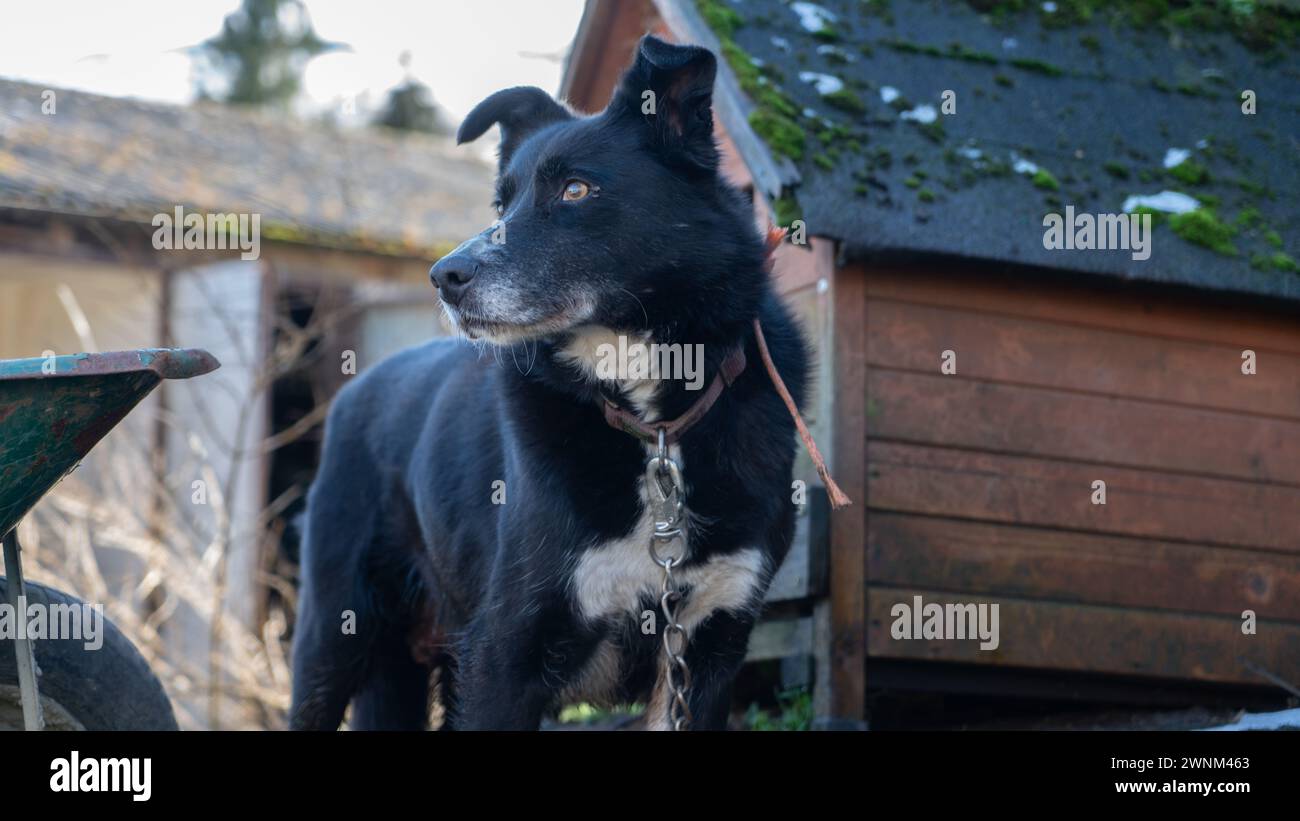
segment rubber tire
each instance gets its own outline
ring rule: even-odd
[[[102,629],[102,646],[95,650],[86,649],[81,639],[36,640],[34,651],[39,672],[38,685],[42,697],[54,700],[87,730],[178,730],[171,703],[160,682],[131,642],[105,616]],[[26,582],[27,604],[84,604],[81,600],[45,586]],[[0,685],[18,686],[14,641],[0,639]],[[0,576],[0,602],[9,603],[7,580]]]

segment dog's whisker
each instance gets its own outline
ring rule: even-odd
[[[618,289],[628,294],[635,301],[642,311],[646,327],[649,327],[650,323],[648,314],[642,301],[636,295],[626,288],[621,287]]]

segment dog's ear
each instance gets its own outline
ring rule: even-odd
[[[640,118],[651,128],[658,145],[673,157],[704,170],[717,170],[718,154],[713,135],[712,96],[716,70],[716,57],[704,47],[671,44],[647,34],[638,44],[635,61],[623,76],[607,110],[621,116]]]
[[[572,118],[571,114],[541,88],[521,86],[498,91],[482,101],[467,115],[456,135],[458,145],[475,140],[495,124],[500,126],[501,138],[499,146],[500,166],[504,168],[513,152],[527,135],[547,124]]]

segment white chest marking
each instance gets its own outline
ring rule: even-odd
[[[579,611],[584,618],[594,620],[626,613],[638,617],[644,596],[657,601],[662,582],[662,571],[649,556],[648,546],[655,522],[647,509],[627,537],[588,549],[580,558],[573,577],[574,592]],[[765,558],[758,548],[745,548],[698,564],[688,565],[674,575],[691,589],[679,614],[679,621],[689,634],[701,622],[717,610],[740,612],[759,606],[758,593],[765,570]]]

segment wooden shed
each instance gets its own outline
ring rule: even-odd
[[[896,690],[1193,703],[1203,698],[1245,698],[1300,685],[1300,245],[1296,15],[1264,3],[1240,18],[1171,3],[1171,12],[1138,20],[1121,4],[1090,16],[1067,4],[1011,6],[976,2],[589,0],[565,74],[563,96],[578,110],[600,110],[643,32],[706,46],[721,54],[714,114],[728,176],[753,194],[757,220],[804,221],[809,243],[781,248],[777,279],[818,349],[821,384],[809,410],[838,480],[856,504],[831,516],[827,583],[817,585],[815,538],[784,572],[811,579],[795,603],[782,591],[754,641],[759,657],[810,651],[817,659],[817,713],[850,724],[867,718],[875,695]],[[895,607],[921,602],[998,604],[1000,640],[987,650],[977,640],[898,638]],[[1151,213],[1146,259],[1138,248],[1049,248],[1045,217]]]

